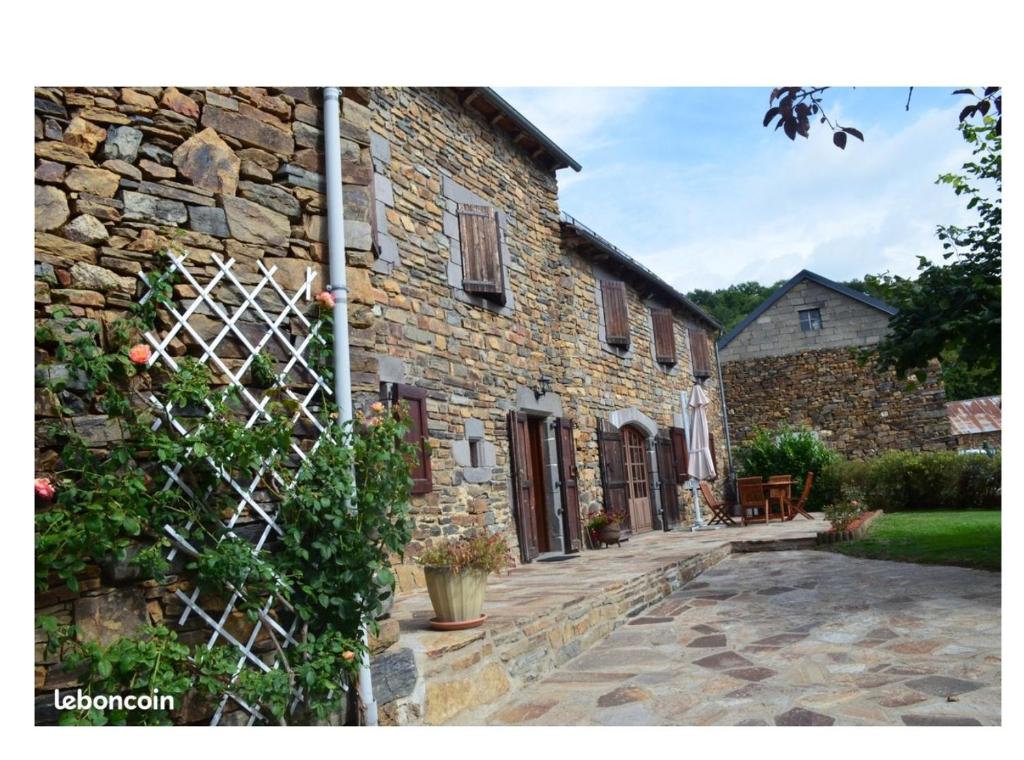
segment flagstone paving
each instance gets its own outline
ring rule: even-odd
[[[523,688],[480,720],[497,725],[999,725],[1001,700],[1000,574],[976,570],[859,559],[822,551],[793,551],[732,555],[544,679]]]

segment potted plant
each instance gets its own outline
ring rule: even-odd
[[[624,513],[618,510],[593,513],[587,521],[586,526],[595,549],[601,543],[606,545],[615,544],[620,545],[621,524],[624,518]]]
[[[475,627],[483,623],[487,616],[481,612],[485,593],[487,576],[512,565],[509,547],[503,534],[480,535],[443,540],[425,551],[418,560],[424,567],[427,588],[435,614],[430,623],[436,630],[458,630]]]

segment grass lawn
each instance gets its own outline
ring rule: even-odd
[[[852,556],[875,559],[961,566],[1000,571],[1001,567],[1001,511],[970,510],[963,511],[912,512],[884,514],[871,525],[866,538],[833,546],[833,550]]]

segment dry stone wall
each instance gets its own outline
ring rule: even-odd
[[[253,284],[257,260],[278,268],[277,281],[293,293],[304,280],[308,266],[318,271],[317,286],[326,285],[321,93],[316,88],[43,87],[35,92],[35,316],[37,323],[61,331],[63,322],[53,318],[56,308],[106,326],[142,294],[137,273],[160,266],[157,253],[170,245],[185,253],[200,278],[214,272],[213,255],[234,258],[240,281]],[[165,585],[137,582],[126,566],[86,567],[77,593],[61,585],[37,596],[37,611],[77,625],[83,637],[101,641],[131,633],[149,622],[175,625],[183,607],[173,592],[190,589],[187,578],[172,576]],[[350,88],[342,104],[342,132],[346,138],[343,168],[353,323],[367,327],[376,298],[369,287],[372,170],[367,92]],[[98,450],[118,439],[121,431],[97,409],[87,407],[72,381],[60,399],[77,429]],[[36,636],[36,682],[41,722],[53,720],[51,689],[74,684],[74,676],[44,652],[45,635]],[[58,411],[40,386],[36,394],[36,477],[47,477],[58,467],[57,454],[46,430]],[[47,377],[67,372],[42,345],[36,351],[38,386]],[[199,644],[209,635],[195,614],[180,631],[182,641]],[[208,340],[219,330],[219,324],[198,314],[191,324]],[[243,640],[248,623],[239,612],[227,621],[226,628]],[[209,717],[186,703],[179,717],[182,722],[205,721]],[[187,300],[195,295],[187,285],[176,285],[175,296]],[[183,355],[189,346],[177,340],[169,348],[171,355]],[[271,641],[264,636],[254,651],[270,650]]]
[[[951,440],[943,389],[935,367],[923,384],[910,391],[891,372],[878,376],[870,362],[862,365],[858,360],[856,349],[838,348],[723,363],[722,368],[728,395],[729,424],[734,446],[741,445],[752,437],[758,427],[773,429],[781,425],[804,426],[815,431],[838,452],[850,458],[865,458],[893,449],[918,450],[940,450],[948,448]]]

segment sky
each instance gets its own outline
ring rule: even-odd
[[[498,88],[498,92],[584,167],[579,174],[567,169],[558,171],[560,207],[654,271],[680,291],[719,288],[751,279],[768,285],[806,268],[839,281],[885,272],[914,276],[920,254],[936,260],[943,252],[934,232],[937,224],[964,223],[971,218],[949,187],[934,184],[938,174],[958,169],[971,153],[955,126],[963,98],[952,96],[950,88],[915,88],[907,111],[907,88],[834,88],[826,93],[825,106],[830,119],[862,130],[866,141],[849,140],[845,151],[834,147],[828,126],[813,123],[810,138],[790,142],[781,132],[761,126],[771,88]]]

